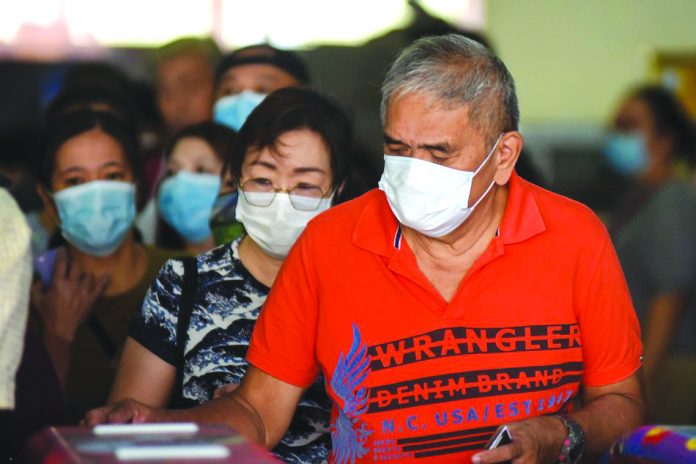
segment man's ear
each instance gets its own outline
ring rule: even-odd
[[[498,144],[497,150],[498,164],[494,179],[497,184],[501,186],[507,184],[514,170],[516,163],[519,158],[523,145],[523,136],[517,131],[510,131],[503,134]]]
[[[60,223],[57,211],[54,200],[46,189],[43,185],[39,184],[37,187],[37,192],[44,206],[44,208],[47,212],[56,225],[60,225]]]

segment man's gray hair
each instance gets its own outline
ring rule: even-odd
[[[495,140],[500,132],[517,130],[519,122],[519,111],[513,78],[501,60],[488,49],[476,41],[457,34],[426,37],[416,41],[401,52],[387,73],[382,89],[381,114],[384,123],[388,105],[392,99],[411,94],[425,94],[433,98],[435,103],[448,109],[467,104],[472,123],[479,129],[487,140]]]

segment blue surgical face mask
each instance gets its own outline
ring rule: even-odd
[[[162,184],[159,191],[159,210],[165,221],[169,224],[189,243],[200,243],[211,236],[211,230],[209,224],[209,220],[213,204],[217,196],[220,186],[220,179],[218,175],[197,173],[186,171],[180,171],[175,175],[165,180]]]
[[[648,155],[643,135],[636,133],[614,133],[609,136],[605,146],[604,154],[608,162],[618,173],[629,176],[634,176],[640,173],[647,167],[648,161]]]
[[[267,95],[260,93],[246,90],[237,94],[229,95],[219,98],[214,106],[214,121],[227,126],[237,131],[239,131],[250,114],[264,99]]]
[[[132,183],[113,181],[94,181],[56,192],[53,196],[57,208],[62,234],[67,241],[81,251],[90,255],[101,257],[110,255],[120,246],[132,226],[136,214],[135,187]]]

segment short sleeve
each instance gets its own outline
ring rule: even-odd
[[[639,323],[631,302],[630,296],[617,255],[607,235],[595,259],[583,259],[587,264],[581,264],[579,274],[588,276],[580,278],[577,283],[581,297],[578,317],[582,342],[584,372],[583,377],[583,385],[590,387],[595,387],[609,385],[626,379],[638,370],[642,363],[642,348]]]
[[[302,387],[309,387],[317,376],[319,371],[315,355],[315,349],[319,300],[318,291],[319,286],[311,248],[311,231],[309,226],[288,255],[266,301],[255,327],[247,355],[250,364],[287,383]]]
[[[147,291],[142,307],[133,317],[128,330],[128,335],[158,357],[170,364],[176,366],[178,362],[179,351],[177,347],[177,326],[183,274],[183,262],[178,259],[170,259],[162,267],[158,275]]]
[[[650,236],[645,245],[643,262],[646,268],[646,272],[656,293],[681,292],[689,290],[694,281],[696,274],[696,220],[696,201],[688,185],[674,184],[661,195],[652,211],[653,217],[650,221]]]

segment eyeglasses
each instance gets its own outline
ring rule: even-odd
[[[246,201],[253,206],[264,207],[268,207],[275,200],[276,193],[281,192],[287,193],[292,206],[299,211],[312,211],[318,208],[322,199],[329,195],[330,190],[324,191],[318,186],[306,183],[300,183],[290,189],[277,188],[269,179],[263,178],[252,178],[250,179],[244,179],[240,182],[239,187]]]

